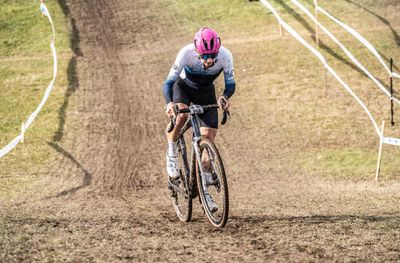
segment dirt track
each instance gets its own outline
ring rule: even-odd
[[[187,224],[178,223],[165,188],[164,156],[166,144],[163,132],[166,120],[162,110],[164,103],[160,88],[177,50],[187,42],[181,35],[172,35],[180,19],[169,12],[155,16],[158,10],[165,8],[167,1],[133,0],[108,1],[104,0],[68,1],[59,0],[65,12],[71,18],[75,55],[70,64],[69,108],[66,113],[66,122],[49,145],[60,154],[60,161],[46,172],[43,181],[21,197],[10,201],[1,212],[1,226],[0,262],[71,262],[166,261],[170,262],[195,261],[203,262],[326,261],[400,261],[400,217],[400,184],[394,182],[379,184],[317,177],[306,174],[293,159],[307,143],[312,144],[319,140],[299,133],[297,141],[272,124],[278,117],[273,112],[273,104],[265,105],[266,115],[261,126],[243,111],[236,114],[227,128],[222,129],[218,142],[228,170],[231,200],[231,214],[227,226],[221,230],[214,229],[207,222],[195,201],[194,222]],[[239,109],[244,110],[245,98],[236,100]],[[268,136],[254,130],[262,128],[269,131]],[[244,132],[248,134],[241,142],[236,139]]]

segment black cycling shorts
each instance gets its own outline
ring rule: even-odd
[[[214,84],[213,86],[198,90],[190,87],[179,77],[173,86],[173,103],[181,103],[185,104],[189,106],[191,103],[201,105],[216,104],[217,102]],[[201,127],[213,128],[218,129],[218,113],[216,107],[211,109],[206,109],[203,114],[199,115]]]

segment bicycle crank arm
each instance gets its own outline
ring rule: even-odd
[[[188,197],[187,193],[185,192],[186,193],[182,193],[181,189],[179,189],[179,187],[170,181],[168,181],[169,187],[170,190],[172,191],[179,192],[179,193],[184,195],[185,199],[189,198]]]

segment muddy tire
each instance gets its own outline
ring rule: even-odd
[[[187,154],[185,142],[183,137],[181,137],[178,144],[178,165],[180,174],[180,178],[173,182],[169,182],[171,188],[172,184],[179,189],[170,191],[172,192],[171,197],[173,206],[179,219],[184,222],[190,222],[192,215],[192,199],[190,195],[189,188],[189,184],[190,170],[187,159]]]
[[[199,168],[196,173],[197,179],[197,186],[199,195],[206,215],[210,222],[216,227],[220,228],[224,227],[228,219],[229,209],[229,202],[228,185],[226,176],[225,171],[222,160],[218,151],[213,142],[206,139],[202,139],[199,144],[201,155],[201,159],[203,160],[206,159],[208,163],[208,169],[212,169],[212,176],[211,185],[208,186],[208,190],[213,199],[218,206],[218,210],[214,212],[211,211],[205,200],[204,188],[202,182],[202,176]],[[197,160],[197,165],[203,165],[201,160]],[[205,168],[203,166],[203,171]]]

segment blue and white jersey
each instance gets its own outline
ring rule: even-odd
[[[190,87],[197,90],[206,89],[213,85],[214,80],[223,72],[224,74],[225,86],[224,95],[228,97],[232,96],[235,90],[233,59],[231,52],[225,47],[221,46],[218,55],[214,60],[214,65],[205,69],[193,44],[189,44],[180,50],[163,86],[163,92],[167,103],[172,102],[172,87],[179,76]]]

